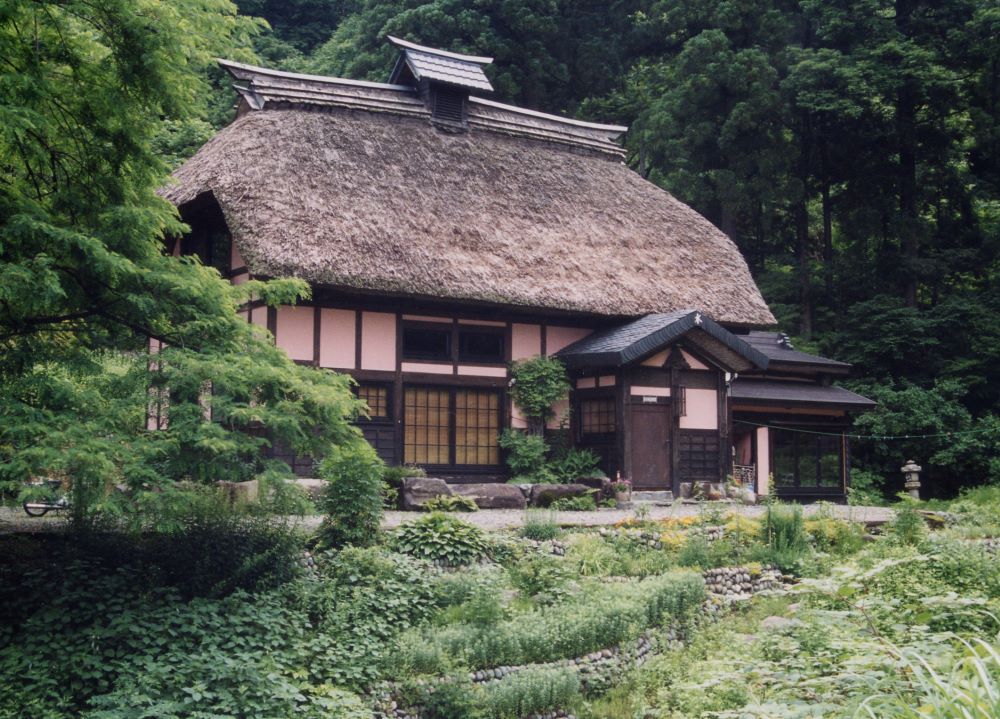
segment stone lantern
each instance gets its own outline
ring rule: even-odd
[[[905,488],[912,498],[919,499],[920,481],[920,474],[923,469],[911,459],[899,470],[903,473],[905,481]]]

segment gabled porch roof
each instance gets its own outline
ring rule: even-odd
[[[696,310],[682,310],[678,312],[650,314],[621,326],[595,333],[559,351],[556,355],[571,369],[591,367],[618,367],[639,361],[658,352],[682,337],[726,370],[738,372],[754,369],[763,370],[767,368],[769,360],[764,354]]]

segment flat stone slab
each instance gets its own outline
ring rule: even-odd
[[[453,494],[468,497],[474,500],[480,509],[524,509],[527,505],[527,501],[521,489],[515,485],[492,483],[479,483],[477,484],[454,484],[450,485]]]

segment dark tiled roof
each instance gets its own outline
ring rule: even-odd
[[[827,386],[803,382],[763,381],[739,378],[731,385],[731,396],[734,402],[757,402],[771,404],[779,403],[786,404],[816,404],[854,408],[869,408],[877,405],[874,401],[838,386]]]
[[[739,336],[774,362],[778,363],[805,364],[846,370],[850,368],[850,364],[815,355],[802,352],[782,344],[783,335],[777,332],[759,331],[751,331],[751,333]]]
[[[701,330],[758,369],[766,369],[768,361],[764,355],[696,310],[681,310],[676,312],[650,314],[624,325],[595,333],[561,350],[556,355],[570,367],[591,366],[621,366],[643,358],[660,350],[683,335],[696,328]]]
[[[416,79],[427,79],[482,91],[492,92],[493,88],[481,67],[492,62],[492,58],[467,56],[418,45],[389,36],[388,40],[401,49],[404,60]]]

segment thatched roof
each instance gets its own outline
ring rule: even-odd
[[[624,129],[571,121],[469,98],[468,133],[448,133],[434,126],[412,88],[296,76],[228,64],[233,74],[244,73],[244,113],[174,173],[176,181],[163,195],[181,207],[208,192],[214,195],[249,271],[261,276],[296,276],[322,285],[614,316],[631,316],[695,307],[720,322],[756,326],[775,323],[736,246],[701,215],[627,168],[609,138]]]

